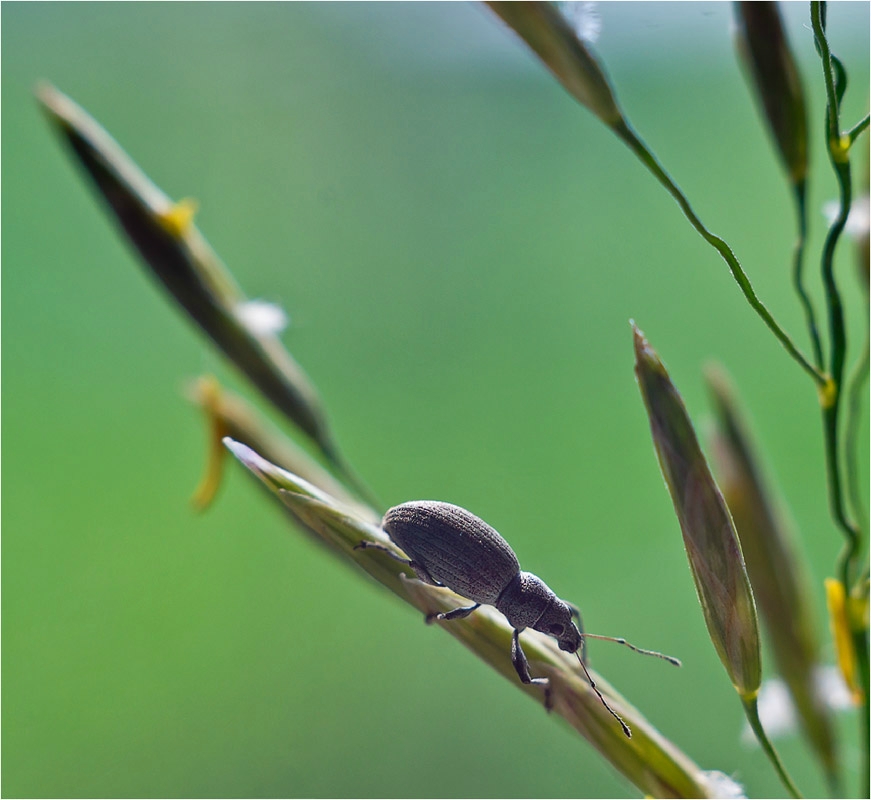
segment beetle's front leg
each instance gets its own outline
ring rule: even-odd
[[[545,701],[545,707],[549,712],[552,708],[550,680],[542,677],[536,678],[531,677],[529,671],[529,665],[520,643],[519,637],[520,631],[514,628],[512,643],[512,662],[523,684],[541,685],[544,689]]]

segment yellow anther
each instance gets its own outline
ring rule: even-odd
[[[847,598],[844,586],[839,580],[830,578],[825,580],[825,586],[830,625],[837,655],[838,665],[845,683],[851,692],[854,702],[858,704],[862,700],[863,692],[857,681],[856,657],[848,614]]]
[[[820,404],[823,409],[829,409],[833,407],[837,401],[838,391],[837,386],[831,377],[827,377],[824,383],[818,386],[818,392]]]
[[[200,379],[198,386],[200,401],[209,423],[209,435],[207,459],[203,476],[191,499],[196,508],[203,510],[212,502],[220,486],[227,451],[222,440],[229,432],[219,412],[221,399],[220,385],[215,377],[209,376]]]
[[[846,163],[848,159],[850,148],[852,143],[849,135],[842,135],[835,139],[830,140],[830,149],[834,160],[838,163]]]
[[[191,198],[184,198],[173,205],[167,210],[157,215],[160,224],[167,232],[177,237],[182,237],[188,232],[193,222],[194,216],[198,209],[198,204],[196,200]]]

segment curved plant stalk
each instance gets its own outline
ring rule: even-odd
[[[861,487],[858,463],[859,427],[867,395],[869,364],[869,336],[866,330],[866,336],[861,353],[848,382],[847,395],[847,422],[845,428],[846,470],[847,493],[860,536],[867,538],[869,529],[869,522]]]
[[[805,286],[804,281],[804,260],[807,241],[808,224],[807,219],[807,185],[804,181],[800,184],[793,185],[793,193],[796,207],[797,227],[797,237],[793,248],[792,277],[793,287],[798,297],[804,314],[809,336],[811,341],[815,366],[820,373],[824,373],[824,359],[821,339],[814,306]]]
[[[813,365],[776,321],[770,312],[756,294],[749,279],[740,263],[727,243],[708,229],[696,214],[685,195],[661,165],[646,145],[626,122],[614,129],[616,134],[626,143],[639,159],[675,199],[687,219],[693,227],[720,255],[726,263],[733,277],[750,305],[789,354],[815,382],[819,386],[825,386],[827,382],[826,376]]]
[[[860,546],[859,535],[855,525],[848,519],[844,502],[840,460],[839,432],[839,417],[847,343],[843,306],[834,271],[834,257],[836,248],[847,221],[852,201],[852,188],[849,159],[849,142],[842,137],[839,128],[839,113],[840,97],[846,80],[841,67],[837,69],[826,38],[822,6],[820,2],[811,2],[811,15],[816,44],[823,66],[827,99],[826,131],[827,149],[838,183],[840,205],[838,214],[827,234],[822,255],[822,274],[829,320],[830,336],[829,371],[830,383],[821,395],[823,414],[830,501],[832,513],[846,540],[839,562],[840,577],[845,586],[850,586]],[[840,88],[836,83],[836,71],[841,75]]]
[[[713,791],[706,773],[651,725],[641,714],[600,676],[591,671],[597,687],[632,728],[632,739],[627,738],[586,681],[575,657],[560,650],[553,639],[531,630],[523,633],[523,646],[534,672],[551,678],[553,711],[567,721],[623,775],[649,797],[711,797]],[[409,568],[374,549],[354,549],[363,539],[395,548],[386,533],[377,525],[315,485],[272,464],[245,445],[227,438],[224,444],[243,465],[260,480],[277,501],[281,502],[307,531],[328,543],[332,551],[352,562],[425,616],[458,608],[469,602],[447,589],[428,585],[408,576]],[[520,683],[510,657],[512,629],[503,616],[490,606],[483,606],[466,618],[437,623],[524,693],[543,703],[541,688]]]
[[[871,220],[865,219],[864,229],[857,232],[855,250],[858,282],[864,295],[866,329],[863,349],[848,380],[845,434],[845,464],[848,500],[862,540],[867,542],[869,533],[869,518],[860,483],[859,466],[860,424],[867,397],[867,387],[871,357],[871,308],[869,304],[869,272],[871,265]],[[866,182],[864,188],[864,202],[867,211],[869,198],[868,185],[869,176],[866,168]],[[864,576],[867,578],[867,558]]]
[[[869,517],[860,482],[858,455],[860,443],[859,439],[862,411],[865,406],[871,349],[871,219],[869,215],[869,185],[871,181],[871,145],[866,137],[864,144],[864,179],[861,194],[854,206],[853,213],[863,215],[861,222],[850,231],[854,242],[854,252],[857,280],[864,298],[865,322],[865,337],[862,351],[848,380],[847,397],[847,417],[845,429],[845,463],[848,499],[861,536],[867,542],[869,534]],[[867,580],[868,564],[867,559],[863,577]]]
[[[811,2],[811,19],[816,48],[822,63],[827,98],[826,119],[826,139],[829,158],[838,183],[840,204],[839,213],[829,230],[824,245],[821,266],[828,310],[830,334],[830,390],[821,395],[830,507],[834,518],[845,539],[837,564],[838,581],[846,598],[844,624],[848,627],[862,691],[859,719],[863,782],[862,797],[871,793],[871,730],[869,726],[871,685],[869,676],[868,605],[867,569],[863,570],[861,560],[865,538],[860,528],[847,515],[841,471],[842,445],[840,437],[839,421],[847,343],[843,308],[834,270],[835,250],[845,227],[852,203],[852,190],[849,151],[856,138],[867,125],[864,119],[847,134],[842,134],[840,128],[840,105],[846,86],[846,73],[840,61],[832,55],[825,31],[825,3]]]
[[[742,266],[726,242],[708,230],[693,210],[687,198],[634,130],[620,109],[615,95],[597,58],[589,46],[581,41],[555,6],[547,2],[487,2],[488,6],[519,34],[570,93],[600,118],[631,150],[677,202],[690,224],[722,257],[749,304],[794,360],[808,373],[818,386],[826,385],[826,376],[808,360],[758,297]]]
[[[838,559],[839,580],[847,598],[845,620],[850,632],[862,692],[859,718],[864,797],[871,791],[871,758],[868,753],[871,748],[871,681],[869,677],[868,604],[868,586],[860,562],[864,542],[861,531],[847,516],[841,478],[839,432],[839,415],[846,350],[846,330],[842,305],[834,272],[835,249],[846,224],[852,201],[852,193],[849,152],[853,139],[840,133],[839,108],[846,82],[844,69],[831,53],[825,31],[824,5],[814,1],[811,5],[811,15],[816,44],[823,66],[827,98],[827,140],[829,156],[839,185],[840,207],[838,216],[830,228],[824,245],[822,266],[831,335],[830,370],[833,386],[829,397],[824,398],[823,411],[830,503],[833,515],[846,540]]]

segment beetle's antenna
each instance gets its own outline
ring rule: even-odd
[[[581,657],[576,651],[575,653],[585,673],[590,686],[596,694],[604,706],[609,712],[620,724],[627,738],[632,738],[631,730],[621,717],[615,712],[607,702],[597,687]]]
[[[649,650],[637,647],[628,642],[623,637],[614,637],[585,633],[580,634],[585,638],[592,638],[614,642],[623,645],[640,654],[652,656],[660,658],[678,667],[682,666],[682,662],[678,659],[667,655],[657,651]]]

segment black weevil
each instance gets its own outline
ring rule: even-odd
[[[458,506],[438,501],[413,501],[388,509],[381,525],[390,537],[410,558],[404,558],[382,544],[364,541],[356,547],[384,550],[394,559],[410,566],[421,581],[434,586],[444,586],[473,601],[473,605],[438,614],[434,618],[444,620],[465,618],[482,604],[492,605],[505,616],[513,629],[512,662],[523,684],[543,685],[548,708],[550,704],[549,679],[541,677],[530,677],[528,662],[520,644],[519,634],[528,627],[554,637],[562,650],[576,654],[591,686],[605,707],[620,723],[627,736],[632,736],[629,727],[610,707],[595,685],[578,650],[582,648],[585,638],[604,639],[617,642],[643,654],[657,656],[679,666],[680,660],[656,652],[638,648],[619,638],[589,634],[582,631],[579,611],[576,607],[562,600],[536,575],[520,570],[518,559],[509,544],[495,529],[470,512]]]

